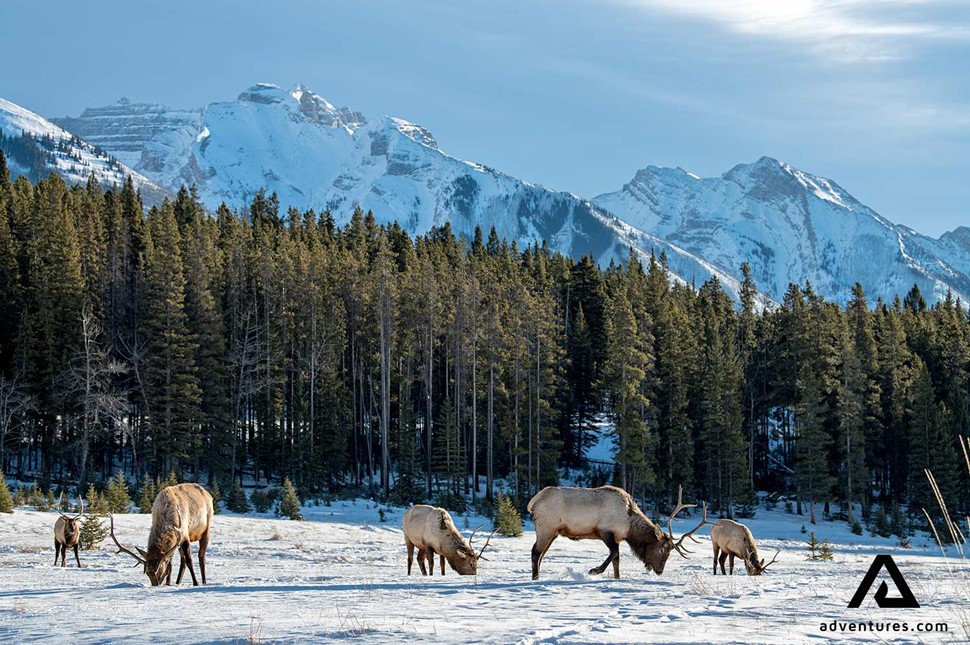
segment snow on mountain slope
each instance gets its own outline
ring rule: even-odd
[[[52,122],[88,142],[107,150],[121,162],[143,174],[150,175],[160,183],[176,189],[178,182],[165,180],[177,178],[182,159],[186,158],[202,127],[202,110],[179,110],[156,104],[134,103],[123,97],[115,104],[99,108],[88,108],[77,118],[53,118]]]
[[[741,262],[749,261],[760,290],[780,302],[789,283],[810,281],[817,292],[836,301],[846,302],[856,281],[861,282],[872,300],[879,296],[888,301],[907,292],[915,282],[931,301],[943,297],[949,288],[965,300],[970,293],[970,233],[964,228],[935,240],[893,223],[856,200],[835,182],[801,171],[775,159],[763,157],[753,164],[740,164],[718,178],[699,178],[681,169],[646,167],[619,191],[598,196],[592,201],[637,229],[648,232],[738,277]]]
[[[87,110],[79,117],[59,119],[65,126],[133,162],[136,167],[172,192],[183,183],[196,184],[202,201],[211,209],[223,202],[234,208],[244,208],[261,187],[277,193],[283,207],[331,209],[338,222],[347,222],[356,206],[372,211],[381,222],[397,221],[411,233],[421,233],[449,221],[456,233],[471,236],[476,226],[495,227],[499,235],[524,245],[545,239],[553,249],[574,256],[590,253],[602,263],[626,258],[630,244],[644,254],[668,252],[671,270],[685,280],[701,282],[713,273],[705,262],[658,239],[632,229],[581,198],[525,182],[486,167],[454,158],[442,152],[432,134],[422,126],[392,117],[369,118],[348,108],[338,108],[300,84],[290,92],[270,84],[258,84],[242,92],[236,100],[212,103],[199,113],[150,105],[125,103]],[[730,283],[729,273],[718,271]]]
[[[92,173],[103,184],[109,186],[123,183],[127,177],[131,176],[136,186],[150,201],[163,193],[155,183],[124,165],[102,149],[80,139],[40,116],[14,103],[0,99],[0,130],[4,137],[4,151],[8,159],[8,165],[13,175],[28,174],[34,179],[54,171],[70,183],[86,182]]]

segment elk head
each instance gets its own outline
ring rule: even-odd
[[[682,503],[682,487],[679,487],[677,504],[669,516],[667,521],[668,531],[656,530],[659,534],[656,548],[647,552],[644,560],[647,567],[659,575],[663,573],[667,561],[671,552],[675,551],[686,559],[689,552],[682,544],[685,538],[689,538],[695,542],[700,543],[691,536],[704,526],[710,524],[706,518],[706,502],[703,506],[703,516],[701,522],[693,529],[683,535],[678,539],[674,537],[672,526],[672,520],[682,510],[696,507],[696,503],[687,505]]]
[[[152,586],[159,586],[168,579],[172,568],[171,561],[174,554],[180,545],[180,541],[176,540],[175,545],[163,552],[157,545],[150,545],[147,551],[135,546],[138,554],[125,547],[118,540],[114,534],[113,514],[110,518],[111,529],[110,534],[118,549],[117,553],[125,553],[133,557],[138,563],[134,566],[142,565],[144,572],[149,578]],[[179,519],[181,524],[181,514],[179,510]]]
[[[772,560],[766,564],[763,558],[759,561],[756,556],[756,554],[753,550],[749,550],[745,562],[748,575],[753,576],[761,575],[770,565],[774,563],[781,551],[777,551]]]
[[[495,530],[490,534],[482,548],[476,553],[473,545],[473,541],[476,533],[482,527],[480,526],[473,530],[468,540],[467,546],[463,546],[457,550],[455,562],[451,564],[460,575],[477,575],[477,564],[479,560],[488,560],[482,554],[489,544],[491,538],[494,534]]]

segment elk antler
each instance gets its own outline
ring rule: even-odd
[[[771,561],[767,564],[762,565],[761,567],[761,571],[764,572],[768,567],[769,566],[774,563],[780,553],[780,549],[779,551],[776,551],[776,553]]]
[[[480,549],[478,554],[478,558],[488,561],[488,559],[483,557],[483,552],[489,545],[491,537],[493,537],[497,529],[493,529],[492,533],[488,537],[484,546]]]
[[[709,523],[706,518],[706,503],[703,504],[703,515],[701,523],[690,531],[684,534],[680,539],[675,542],[674,547],[681,556],[687,558],[686,553],[691,553],[686,548],[682,546],[683,540],[688,537],[695,542],[699,542],[691,536],[698,530]],[[678,501],[676,506],[668,518],[668,537],[672,540],[674,540],[672,525],[673,518],[682,510],[696,507],[696,504],[692,504],[686,505],[682,503],[682,486],[679,486],[678,493]]]
[[[125,553],[135,558],[140,563],[144,565],[146,560],[123,546],[117,539],[114,532],[113,515],[110,515],[110,535],[113,540],[119,549],[117,553]]]

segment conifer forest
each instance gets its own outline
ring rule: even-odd
[[[235,482],[278,483],[289,478],[303,497],[352,491],[403,503],[429,500],[455,509],[475,494],[488,499],[507,492],[520,508],[541,487],[562,481],[623,486],[641,501],[668,507],[682,485],[686,498],[706,500],[712,512],[730,516],[754,505],[756,490],[790,502],[809,515],[831,504],[925,520],[919,508],[936,509],[923,469],[931,469],[943,495],[962,517],[970,508],[970,491],[959,437],[970,433],[970,321],[966,305],[947,295],[931,305],[916,288],[891,302],[869,301],[861,284],[844,307],[817,296],[810,284],[790,285],[783,302],[766,304],[748,270],[736,303],[715,279],[698,286],[672,282],[663,257],[630,256],[622,265],[599,266],[590,258],[567,258],[539,245],[521,249],[486,230],[461,239],[446,225],[416,238],[359,210],[341,227],[329,212],[296,211],[261,191],[244,210],[205,211],[189,187],[158,206],[146,208],[133,186],[67,185],[57,177],[12,180],[0,154],[0,471],[45,485],[100,486],[120,470],[132,482],[176,472],[186,479],[228,487]],[[606,432],[615,447],[612,460],[589,460],[587,452]]]

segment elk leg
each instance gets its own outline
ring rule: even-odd
[[[410,576],[412,570],[414,550],[414,545],[410,541],[406,541],[406,545],[408,557],[407,564],[407,575]]]
[[[55,540],[55,560],[54,564],[55,568],[57,566],[60,555],[60,543]]]
[[[417,548],[417,559],[421,572],[424,577],[428,575],[426,566],[425,557],[425,550],[421,548]]]
[[[735,559],[735,556],[732,552],[729,557],[729,569],[730,575],[733,575],[733,571]]]
[[[193,586],[199,586],[192,562],[191,555],[191,547],[190,542],[186,541],[184,544],[185,561],[187,565],[190,574],[192,578]]]
[[[79,545],[75,544],[73,548],[74,553],[76,560],[78,568],[81,568],[81,564],[79,558]]]
[[[207,584],[205,570],[205,555],[209,542],[209,532],[207,529],[201,536],[199,542],[199,563],[202,582],[203,586]]]
[[[721,573],[723,575],[727,575],[725,568],[725,563],[727,559],[728,553],[723,551],[720,555],[718,560],[720,565]]]
[[[610,563],[619,556],[619,547],[612,533],[608,532],[599,533],[599,538],[606,544],[610,552],[603,564],[598,567],[589,570],[588,574],[602,574]],[[616,577],[618,577],[618,564],[616,567]]]
[[[429,575],[432,576],[434,575],[434,567],[435,559],[434,561],[435,554],[434,550],[430,546],[425,548],[425,556],[428,563],[429,569]]]
[[[550,538],[546,539],[540,538],[537,534],[537,539],[532,548],[532,580],[538,580],[540,564],[546,553],[557,536],[555,534]]]
[[[440,555],[440,565],[441,575],[444,576],[445,574],[445,559],[444,555]]]
[[[176,586],[181,584],[186,566],[187,557],[185,552],[186,550],[187,543],[182,543],[179,548],[180,562],[179,570],[176,579]]]
[[[715,544],[713,547],[714,554],[713,571],[714,575],[717,575],[718,560],[719,552],[719,547]]]
[[[614,578],[619,580],[620,574],[619,572],[620,568],[620,560],[619,549],[617,549],[617,552],[613,560]]]

